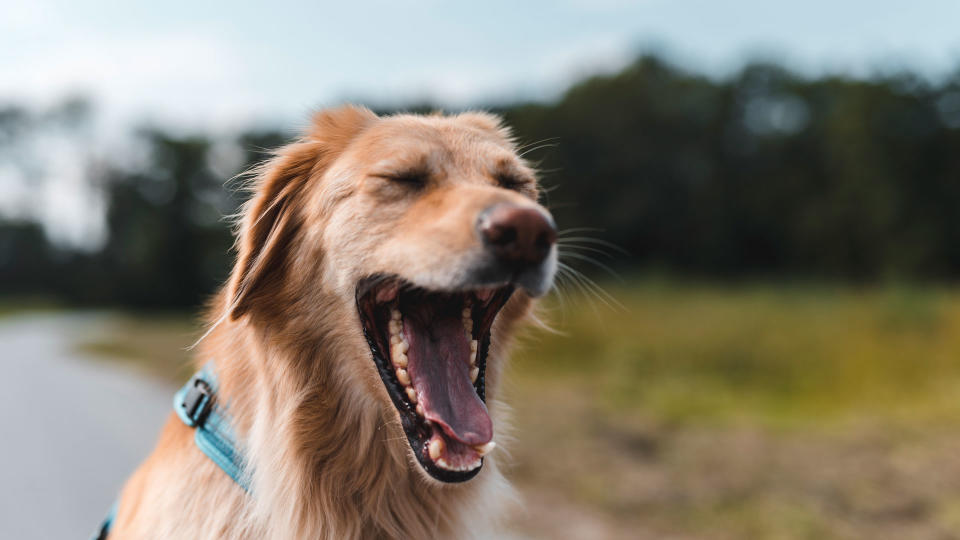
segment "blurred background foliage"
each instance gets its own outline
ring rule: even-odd
[[[547,200],[562,228],[580,229],[625,251],[590,245],[606,253],[576,252],[567,261],[588,272],[597,270],[584,257],[601,260],[621,273],[653,269],[675,275],[729,279],[776,277],[862,282],[925,280],[953,281],[960,272],[960,73],[935,84],[909,72],[864,79],[838,77],[804,78],[772,63],[754,63],[729,80],[714,80],[669,64],[654,56],[643,56],[618,74],[588,78],[574,85],[558,101],[491,107],[512,125],[528,159],[541,167]],[[243,197],[230,177],[265,157],[265,151],[290,139],[293,134],[264,130],[230,137],[140,129],[136,135],[143,156],[133,167],[124,156],[103,155],[87,164],[86,176],[106,199],[107,235],[102,245],[77,249],[48,242],[39,224],[7,217],[0,227],[0,294],[53,297],[72,304],[116,305],[143,308],[180,308],[198,305],[224,278],[231,260],[229,224],[222,217],[233,213]],[[84,119],[94,113],[80,98],[40,115],[9,104],[0,111],[0,156],[15,154],[17,141],[33,130],[56,128],[84,138]],[[12,158],[11,165],[29,170],[34,164]]]

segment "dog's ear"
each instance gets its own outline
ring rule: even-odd
[[[354,138],[378,118],[368,109],[352,106],[343,107],[319,112],[314,115],[311,127],[303,138],[278,150],[273,158],[260,167],[253,188],[253,196],[244,206],[237,236],[238,257],[228,285],[230,318],[234,321],[259,304],[281,301],[280,289],[289,261],[289,251],[302,224],[302,193],[311,182],[317,181]]]

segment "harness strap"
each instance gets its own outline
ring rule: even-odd
[[[108,534],[116,515],[117,507],[117,503],[114,502],[109,511],[107,516],[97,530],[91,535],[91,540],[107,540]]]
[[[216,395],[218,385],[212,363],[208,363],[198,372],[173,396],[173,407],[178,417],[188,426],[195,429],[194,440],[199,449],[215,463],[243,489],[249,493],[249,478],[246,472],[244,459],[231,424],[226,405],[218,402]],[[92,536],[92,540],[106,540],[116,514],[117,504],[113,504],[106,518]]]
[[[195,428],[195,442],[200,450],[205,454],[239,485],[245,490],[249,492],[249,481],[245,471],[244,459],[226,411],[226,405],[216,400],[217,380],[212,364],[208,363],[185,384],[175,395],[173,401],[174,409],[178,416],[187,426]]]

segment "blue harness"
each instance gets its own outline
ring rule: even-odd
[[[197,447],[215,463],[243,489],[249,493],[249,477],[240,448],[231,426],[226,404],[216,401],[217,382],[212,363],[208,363],[198,372],[174,395],[173,406],[178,417],[188,426],[195,429],[194,439]],[[102,525],[94,534],[91,540],[106,540],[116,514],[116,503],[114,503]]]

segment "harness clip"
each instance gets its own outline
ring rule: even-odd
[[[204,380],[195,375],[191,384],[183,399],[182,406],[187,417],[191,419],[195,425],[202,425],[210,411],[210,406],[212,402],[212,394],[210,385]]]

